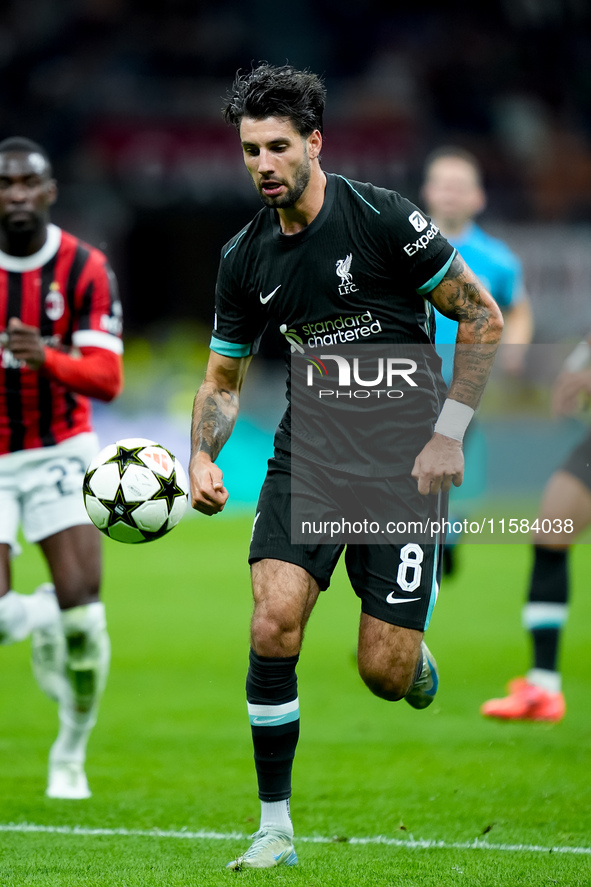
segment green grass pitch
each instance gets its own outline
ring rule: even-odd
[[[424,712],[373,698],[357,677],[354,656],[359,605],[341,568],[311,618],[298,671],[303,730],[294,769],[293,814],[300,865],[293,869],[232,873],[223,866],[249,844],[244,838],[258,827],[258,805],[244,693],[251,602],[246,556],[251,519],[230,513],[211,518],[187,518],[168,537],[148,545],[128,546],[105,540],[105,593],[113,650],[111,676],[96,729],[90,740],[87,771],[94,797],[84,802],[51,801],[44,797],[47,753],[56,731],[55,707],[38,691],[30,671],[28,643],[1,649],[0,720],[0,884],[72,887],[216,887],[236,882],[329,886],[499,885],[591,885],[591,854],[552,850],[591,847],[589,727],[591,587],[591,555],[587,545],[573,549],[573,600],[562,652],[567,715],[561,725],[499,724],[479,717],[480,702],[502,692],[505,681],[527,667],[527,641],[519,622],[531,555],[527,545],[462,546],[458,574],[443,587],[427,637],[440,666],[441,686],[436,702]],[[15,587],[27,592],[46,577],[37,549],[27,547],[15,565]],[[24,831],[24,823],[48,827],[48,831]],[[384,835],[384,843],[356,841]],[[475,840],[490,846],[469,847]]]

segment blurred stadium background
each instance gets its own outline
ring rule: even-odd
[[[468,7],[460,0],[424,1],[417,6],[374,0],[352,5],[329,0],[302,0],[281,12],[268,0],[220,0],[216,4],[185,0],[4,0],[0,9],[0,137],[21,133],[44,143],[53,159],[61,193],[53,220],[107,251],[119,278],[126,319],[127,389],[117,406],[96,412],[102,440],[110,441],[122,419],[126,429],[163,436],[186,461],[188,417],[193,393],[201,378],[207,353],[219,249],[260,206],[244,170],[235,134],[221,120],[222,99],[236,70],[259,60],[307,66],[324,75],[329,91],[323,158],[325,168],[398,190],[418,203],[423,159],[437,145],[454,142],[474,151],[483,166],[489,203],[482,224],[508,241],[522,258],[535,314],[537,344],[578,340],[591,325],[591,8],[587,0],[486,0]],[[270,445],[269,435],[282,408],[282,384],[272,335],[263,344],[263,360],[251,371],[236,441],[223,457],[230,467],[243,443],[253,450],[249,471],[242,456],[233,501],[253,500]],[[524,379],[511,381],[510,393],[496,398],[497,405],[509,399],[520,412],[526,403],[543,412],[545,398],[531,397],[543,367],[547,377],[555,366],[533,350]],[[567,445],[578,430],[556,432]]]

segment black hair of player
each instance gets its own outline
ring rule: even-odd
[[[237,72],[232,88],[225,98],[226,103],[223,112],[225,121],[239,129],[242,118],[246,116],[255,119],[261,119],[272,116],[289,119],[296,130],[301,136],[306,137],[316,130],[323,131],[323,114],[326,98],[326,90],[321,78],[308,70],[299,70],[290,65],[276,66],[264,62],[245,73]]]
[[[427,155],[424,164],[424,177],[427,177],[432,166],[436,161],[446,158],[456,158],[462,160],[472,167],[474,171],[478,185],[482,187],[483,183],[483,177],[481,164],[475,155],[470,151],[462,147],[453,145],[444,145],[435,149]]]
[[[9,137],[0,142],[0,154],[11,153],[23,153],[28,154],[35,153],[42,156],[46,165],[46,169],[45,173],[49,179],[52,177],[52,166],[51,161],[45,149],[40,145],[32,140],[25,137],[17,136]]]

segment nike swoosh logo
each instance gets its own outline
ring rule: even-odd
[[[386,602],[390,604],[394,604],[411,602],[420,600],[420,597],[410,598],[404,598],[394,597],[395,592],[391,592],[386,598]]]
[[[263,297],[262,291],[260,294],[260,301],[263,305],[270,301],[270,300],[281,286],[282,285],[279,285],[269,294],[265,297]]]
[[[284,716],[270,717],[272,716],[266,717],[255,717],[251,720],[253,725],[269,725],[277,722],[282,720]]]

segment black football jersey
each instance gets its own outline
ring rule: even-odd
[[[422,359],[411,384],[425,396],[419,409],[407,399],[388,398],[384,371],[384,396],[348,397],[342,389],[330,405],[330,396],[325,394],[316,422],[307,414],[305,435],[292,433],[292,415],[289,406],[278,428],[275,446],[345,471],[378,476],[405,471],[430,434],[440,409],[443,390],[438,358],[433,347],[434,323],[432,307],[424,298],[442,279],[456,252],[429,218],[400,194],[328,173],[324,204],[312,223],[295,235],[283,235],[275,210],[266,207],[222,249],[216,292],[216,315],[210,349],[225,356],[242,357],[255,353],[264,329],[272,324],[283,337],[288,368],[288,402],[298,378],[306,395],[312,394],[309,366],[316,367],[319,380],[327,368],[337,369],[337,363],[323,358],[340,354],[352,362],[356,359],[371,362],[362,372],[358,364],[353,378],[375,380],[379,348],[384,348],[384,359],[404,360],[404,347],[421,346]],[[349,454],[330,436],[341,433],[323,413],[333,408],[333,418],[363,402],[363,412],[354,420],[360,435],[350,446]],[[324,390],[338,390],[338,378],[330,379],[327,371]],[[419,438],[404,446],[409,430],[416,431],[419,424]],[[382,431],[380,448],[371,445],[377,427]],[[360,448],[365,451],[361,466],[357,457]],[[387,346],[396,348],[394,359]]]

